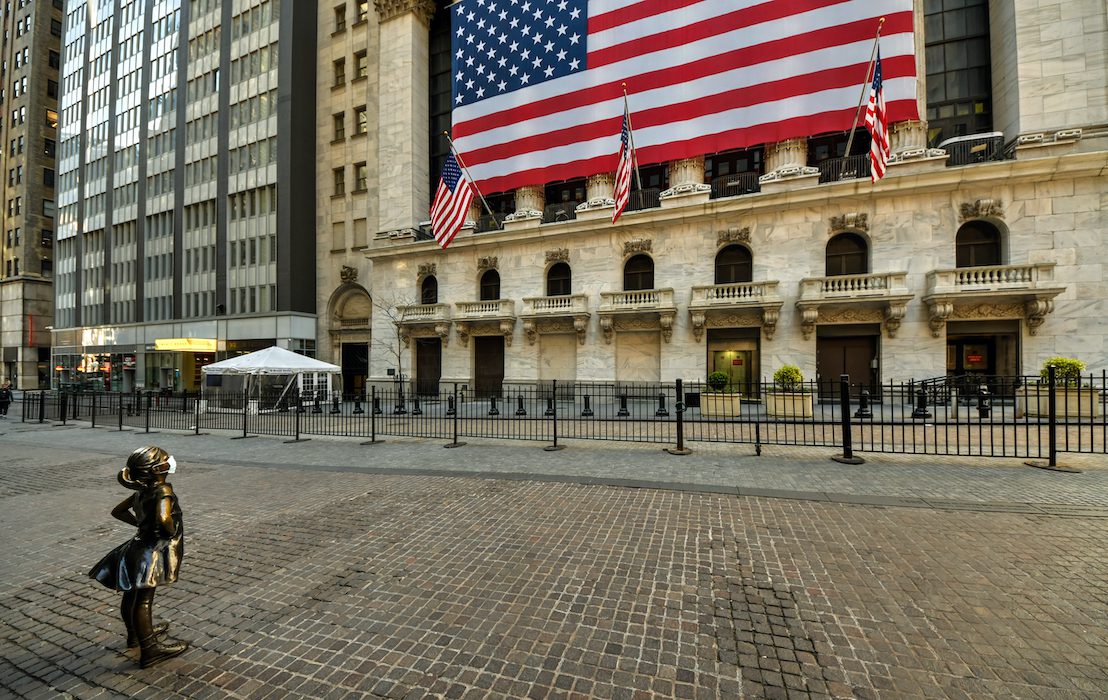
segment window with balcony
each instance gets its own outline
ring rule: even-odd
[[[648,255],[640,254],[630,258],[624,265],[623,286],[624,291],[650,290],[654,288],[654,262]]]
[[[434,304],[438,303],[438,288],[436,276],[431,275],[424,278],[421,283],[420,288],[420,304]]]
[[[547,285],[546,296],[567,296],[571,294],[571,269],[567,262],[557,262],[547,272]]]
[[[989,10],[987,0],[924,0],[924,32],[925,36],[928,138],[930,147],[952,137],[992,131],[991,97],[992,83],[990,44]]]
[[[837,235],[828,242],[825,255],[826,265],[825,276],[833,276],[864,274],[868,273],[868,244],[860,235],[850,232],[845,232]]]
[[[484,301],[491,300],[496,300],[500,298],[500,278],[499,273],[495,270],[488,270],[481,276],[480,283],[480,300]]]
[[[998,229],[993,225],[985,221],[971,221],[963,225],[959,230],[956,236],[956,264],[958,268],[970,267],[993,266],[1002,264],[1001,235]]]
[[[718,252],[715,261],[715,285],[748,282],[752,281],[752,255],[746,247],[736,244],[725,246]]]

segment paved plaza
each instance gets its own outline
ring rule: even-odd
[[[574,443],[561,452],[543,452],[541,444],[476,441],[457,449],[442,449],[442,441],[392,439],[374,446],[351,439],[319,439],[290,444],[276,438],[231,439],[232,433],[199,436],[25,424],[10,416],[0,428],[0,695],[17,697],[604,698],[1108,698],[1108,459],[1063,455],[1081,474],[1032,469],[1015,460],[949,459],[865,454],[863,466],[831,462],[832,449],[797,449],[693,444],[694,454],[678,457],[649,445]],[[194,646],[182,656],[141,671],[125,647],[117,595],[85,577],[89,567],[130,533],[108,513],[126,494],[114,477],[132,448],[157,443],[177,456],[181,467],[172,480],[184,510],[188,544],[179,582],[158,592],[154,613]]]

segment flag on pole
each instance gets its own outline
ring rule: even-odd
[[[874,183],[885,175],[886,167],[890,154],[888,138],[888,118],[883,87],[882,64],[880,53],[878,49],[867,109],[865,117],[865,125],[871,136],[870,159],[871,179]]]
[[[461,169],[452,151],[444,163],[441,177],[430,212],[433,236],[444,250],[451,242],[465,221],[474,193],[474,188]]]
[[[621,129],[622,84],[635,85],[634,143],[638,164],[653,164],[849,129],[859,108],[858,75],[866,73],[873,52],[873,28],[880,17],[886,17],[882,39],[884,88],[890,122],[918,119],[913,0],[643,0],[459,0],[449,7],[451,26],[452,136],[475,186],[488,193],[611,171],[611,146]]]
[[[634,151],[631,140],[631,129],[629,112],[625,105],[618,165],[615,177],[615,184],[613,198],[615,202],[615,208],[612,221],[616,222],[628,203],[631,187],[632,172],[634,167]]]

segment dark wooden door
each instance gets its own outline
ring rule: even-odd
[[[478,336],[473,338],[474,364],[474,391],[477,397],[497,396],[501,394],[504,375],[504,338],[500,336]]]
[[[848,374],[852,387],[851,396],[855,398],[862,387],[868,388],[871,394],[876,397],[879,389],[877,371],[872,365],[877,356],[878,344],[878,336],[856,336],[819,338],[817,342],[817,378],[819,382],[819,395],[821,399],[838,399],[840,392],[840,374]]]
[[[438,396],[439,383],[441,376],[441,340],[437,338],[416,338],[416,366],[415,370],[416,384],[416,392],[422,396]]]
[[[341,347],[341,362],[343,386],[342,391],[344,395],[364,394],[366,380],[368,373],[368,345],[364,343],[344,343]]]

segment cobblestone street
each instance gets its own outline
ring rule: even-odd
[[[363,447],[355,441],[317,440],[292,446],[270,438],[232,441],[225,435],[148,434],[13,424],[0,426],[0,694],[17,697],[596,698],[1108,698],[1108,466],[1091,462],[1080,475],[1048,472],[1005,463],[899,458],[849,468],[798,450],[756,458],[722,449],[678,459],[655,449],[574,447],[559,453],[493,443],[448,450],[424,440]],[[108,513],[126,494],[114,476],[134,446],[160,444],[176,454],[181,467],[172,480],[183,507],[188,544],[179,583],[158,590],[154,614],[193,645],[183,656],[141,671],[125,647],[117,595],[86,577],[88,567],[131,533]]]

